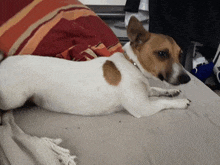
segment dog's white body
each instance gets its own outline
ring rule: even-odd
[[[0,64],[0,108],[6,110],[13,109],[21,106],[29,99],[39,106],[52,111],[83,115],[94,115],[107,114],[121,110],[124,108],[135,117],[147,116],[155,113],[163,109],[172,108],[186,108],[189,101],[186,99],[182,99],[170,100],[160,99],[156,101],[149,101],[148,97],[152,92],[147,80],[141,72],[126,59],[122,53],[116,53],[110,57],[101,57],[88,62],[76,62],[49,57],[43,57],[30,55],[20,56],[15,56],[8,58]],[[122,79],[118,86],[111,85],[104,79],[102,67],[106,60],[113,61],[121,73]],[[178,90],[171,90],[166,95],[178,93]]]
[[[77,62],[54,58],[29,55],[21,55],[9,57],[0,64],[0,109],[5,110],[10,110],[22,106],[26,101],[30,99],[37,105],[48,110],[59,112],[82,115],[96,115],[107,114],[125,109],[131,114],[137,118],[151,115],[163,109],[176,108],[186,108],[189,104],[189,99],[171,99],[173,100],[159,99],[151,102],[148,97],[151,96],[173,96],[178,95],[180,91],[175,89],[169,90],[151,87],[149,85],[146,77],[152,76],[152,74],[145,70],[134,53],[129,43],[124,47],[128,55],[138,66],[138,68],[126,59],[122,53],[116,53],[110,57],[102,57],[86,62]],[[116,68],[113,67],[113,71],[117,70],[119,78],[115,80],[107,80],[105,76],[105,72],[112,72],[103,67],[107,61],[114,65]],[[171,76],[176,76],[181,71],[173,71]],[[116,81],[116,83],[111,84],[111,81]],[[175,69],[176,62],[174,63],[173,68]]]
[[[0,66],[0,82],[1,100],[0,105],[1,109],[11,109],[17,107],[22,106],[29,97],[32,100],[38,105],[42,107],[53,111],[70,113],[75,114],[90,115],[110,113],[122,109],[122,100],[124,100],[122,93],[129,89],[130,84],[137,84],[142,76],[139,71],[126,60],[121,53],[116,53],[109,58],[105,57],[98,58],[88,62],[76,62],[54,58],[48,57],[42,57],[30,55],[20,56],[14,56],[6,59]],[[124,76],[118,87],[110,85],[104,80],[102,66],[107,59],[115,62],[115,63]],[[133,80],[129,83],[125,83],[129,79]]]

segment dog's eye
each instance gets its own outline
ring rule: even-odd
[[[164,58],[169,58],[169,53],[165,51],[159,51],[158,54],[159,57]]]

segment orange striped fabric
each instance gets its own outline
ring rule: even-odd
[[[37,55],[58,57],[73,60],[85,60],[92,59],[97,56],[109,56],[118,51],[123,53],[122,47],[117,38],[108,26],[91,10],[76,0],[33,0],[28,5],[21,7],[22,9],[6,21],[1,20],[3,23],[0,28],[0,48],[5,54],[7,56],[19,54],[32,54]]]

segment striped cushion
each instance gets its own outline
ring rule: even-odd
[[[4,6],[4,10],[0,10],[0,49],[4,52],[6,56],[21,54],[29,54],[45,56],[50,56],[68,59],[71,60],[83,61],[92,59],[98,56],[109,56],[116,52],[123,52],[122,47],[117,38],[110,28],[91,10],[76,0],[21,0],[17,1],[11,0],[0,1],[0,6]]]

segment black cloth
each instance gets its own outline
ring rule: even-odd
[[[178,0],[180,1],[172,0],[149,0],[149,16],[150,14],[149,30],[150,32],[167,34],[173,37],[182,48],[185,51],[189,45],[191,41],[196,41],[215,48],[217,47],[220,41],[220,5],[219,1],[207,0],[202,1],[200,0]]]
[[[127,0],[124,8],[124,11],[129,12],[138,12],[139,7],[140,3],[140,0]]]

